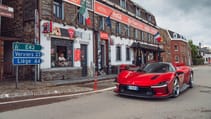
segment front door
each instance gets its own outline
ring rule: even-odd
[[[81,62],[82,72],[82,76],[87,76],[87,45],[83,44],[81,44]]]

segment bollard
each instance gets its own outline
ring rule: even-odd
[[[95,76],[93,89],[95,92],[97,89],[97,73],[96,71]]]

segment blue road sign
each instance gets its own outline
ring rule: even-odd
[[[19,57],[21,58],[14,57],[13,60],[13,64],[16,65],[34,65],[41,64],[42,61],[41,58],[23,58]]]
[[[32,57],[30,58],[35,57],[33,58],[37,57],[41,57],[42,55],[42,53],[37,51],[18,51],[14,50],[13,52],[13,56],[14,58],[19,57],[20,57],[24,58],[29,57],[27,58]]]

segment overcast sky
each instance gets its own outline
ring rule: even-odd
[[[132,0],[142,6],[145,9],[150,12],[155,16],[157,23],[158,26],[162,28],[171,30],[181,34],[187,38],[193,40],[194,44],[198,45],[199,42],[201,42],[203,46],[207,46],[211,47],[211,0]]]

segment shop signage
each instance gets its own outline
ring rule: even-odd
[[[108,40],[108,33],[102,32],[100,32],[100,37],[101,39]]]
[[[144,23],[129,16],[124,14],[124,13],[118,11],[113,9],[112,8],[105,5],[99,2],[95,1],[95,8],[94,6],[95,13],[106,16],[109,16],[111,14],[110,18],[125,24],[127,24],[143,31],[153,34],[157,33],[157,29],[154,28]]]
[[[10,7],[4,5],[0,5],[0,16],[9,17],[10,18],[14,18],[14,9]]]
[[[44,22],[42,25],[43,27],[43,31],[41,32],[46,33],[51,33],[53,29],[52,28],[52,21],[48,22]]]
[[[77,61],[75,62],[80,61],[80,58],[81,52],[79,48],[76,48],[74,51],[74,61]]]
[[[13,44],[13,60],[12,58],[13,65],[34,65],[41,64],[42,60],[41,58],[42,54],[40,51],[42,47],[39,45],[31,44],[27,43],[23,43],[15,42]]]
[[[74,38],[75,32],[75,30],[71,28],[69,29],[68,30],[69,36],[71,39]]]

